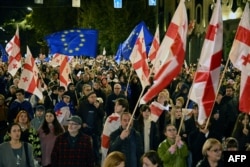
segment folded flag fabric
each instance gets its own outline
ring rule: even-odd
[[[120,115],[116,113],[112,113],[106,120],[104,125],[103,132],[101,138],[101,146],[102,158],[102,162],[103,162],[107,155],[108,150],[110,142],[110,134],[116,130],[118,129],[121,124],[120,119]]]
[[[149,107],[150,107],[151,113],[151,120],[155,122],[157,122],[157,121],[164,110],[169,110],[169,109],[168,105],[167,107],[155,101],[151,103]]]
[[[72,106],[69,105],[62,101],[60,101],[60,102],[56,104],[54,110],[57,118],[60,124],[65,125],[69,124],[68,123],[67,120],[69,119],[72,114],[73,116],[74,111],[72,110]]]
[[[130,55],[137,39],[140,32],[142,28],[143,28],[145,44],[146,44],[146,48],[147,54],[149,50],[153,39],[153,36],[149,30],[144,22],[142,21],[136,26],[130,34],[128,38],[123,42],[122,47],[122,55],[125,60],[129,60]]]

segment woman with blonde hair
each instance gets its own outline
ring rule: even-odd
[[[187,137],[185,125],[184,121],[181,125],[181,122],[184,116],[182,112],[182,108],[179,106],[174,106],[171,111],[171,113],[170,122],[168,123],[175,125],[175,126],[177,129],[178,131],[180,128],[180,135],[182,139],[186,142],[187,142]]]
[[[125,155],[122,153],[118,151],[114,151],[110,153],[106,158],[104,162],[104,166],[102,167],[125,167]]]
[[[196,167],[222,167],[223,165],[221,158],[222,160],[222,145],[220,141],[214,138],[210,138],[206,140],[206,141],[203,145],[202,149],[202,153],[204,158],[199,162],[198,163]]]

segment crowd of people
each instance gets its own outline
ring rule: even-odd
[[[51,66],[49,62],[39,61],[40,79],[43,91],[43,100],[25,90],[18,88],[22,69],[13,77],[7,72],[7,64],[1,63],[0,68],[0,144],[0,152],[6,152],[0,156],[0,167],[28,167],[38,166],[49,167],[78,167],[82,166],[89,167],[168,167],[223,166],[222,151],[226,150],[231,151],[236,150],[243,151],[250,150],[250,133],[249,114],[243,113],[238,109],[239,102],[238,98],[239,92],[240,72],[232,67],[228,68],[218,94],[210,117],[202,123],[198,123],[199,106],[190,100],[188,94],[192,84],[196,66],[191,64],[189,68],[183,67],[180,72],[165,89],[155,95],[148,104],[139,104],[142,91],[146,92],[150,85],[144,90],[140,84],[140,80],[127,60],[117,64],[111,57],[99,56],[95,59],[77,58],[71,62],[72,72],[70,76],[71,80],[67,87],[60,86],[59,69]],[[155,108],[150,107],[153,102],[164,106],[159,117],[153,119],[152,113]],[[153,83],[153,73],[150,79],[151,86]],[[192,109],[187,113],[186,106]]]

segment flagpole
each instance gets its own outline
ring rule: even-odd
[[[228,58],[225,66],[221,77],[220,78],[219,84],[218,87],[216,94],[216,98],[217,97],[221,86],[223,81],[223,79],[225,75],[229,62],[230,58],[229,60],[229,56]],[[206,124],[205,128],[206,130],[209,124],[210,118],[212,114],[212,111],[211,111],[207,121]],[[212,110],[213,110],[215,104],[215,100],[213,103]]]
[[[127,93],[129,85],[131,78],[133,70],[133,69],[131,69],[131,68],[132,66],[130,68],[131,70],[130,70],[129,78],[128,79],[126,88],[125,93]]]
[[[38,74],[43,83],[44,85],[45,83],[43,79],[41,74],[40,73],[40,69],[38,68],[39,73]],[[50,100],[51,102],[52,100],[52,99],[50,95],[49,94],[49,93],[47,89],[44,90],[47,92],[47,93]]]
[[[129,128],[135,114],[137,108],[140,100],[142,96],[145,89],[145,87],[143,87],[143,88],[137,102],[135,107],[134,108],[131,118],[126,129],[127,131],[128,129]]]
[[[182,113],[181,121],[179,127],[177,135],[180,135],[181,128],[183,124],[184,120],[184,116],[186,116]],[[183,112],[183,111],[182,110],[182,112]]]

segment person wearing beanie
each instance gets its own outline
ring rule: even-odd
[[[35,111],[35,116],[31,121],[31,125],[34,129],[38,130],[38,129],[42,124],[44,120],[45,107],[42,105],[37,105]]]

